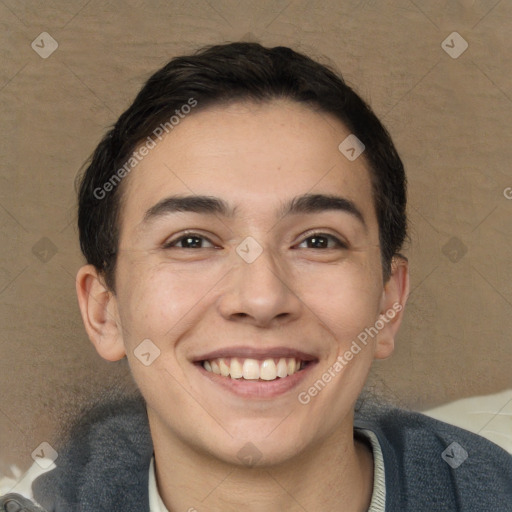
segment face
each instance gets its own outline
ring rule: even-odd
[[[240,103],[209,108],[189,115],[146,156],[124,182],[119,249],[116,272],[116,293],[105,300],[104,332],[100,341],[93,341],[102,356],[114,360],[126,354],[135,380],[145,398],[154,439],[168,439],[230,463],[240,463],[241,449],[249,440],[268,464],[278,463],[302,454],[338,431],[352,429],[352,408],[363,386],[373,359],[386,357],[391,353],[399,315],[380,320],[404,295],[396,273],[383,284],[377,219],[373,203],[370,176],[363,156],[349,162],[337,147],[351,133],[335,118],[290,101],[278,100],[264,104]],[[363,343],[365,328],[379,331]]]

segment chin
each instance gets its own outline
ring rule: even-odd
[[[224,431],[219,439],[214,439],[210,436],[202,441],[209,455],[230,465],[245,467],[258,467],[262,468],[280,465],[289,462],[302,453],[309,444],[314,444],[314,438],[308,441],[304,435],[304,429],[297,428],[293,433],[288,429],[280,428],[279,424],[281,421],[281,428],[283,417],[278,420],[271,422],[258,422],[258,424],[246,429],[241,428],[237,434],[229,438]]]

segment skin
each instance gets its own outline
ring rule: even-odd
[[[112,362],[126,356],[135,380],[147,402],[149,422],[154,443],[157,482],[162,499],[170,511],[190,510],[227,511],[335,510],[360,511],[369,507],[373,485],[373,460],[370,448],[353,439],[353,406],[365,383],[373,359],[391,356],[403,309],[306,405],[299,403],[297,394],[308,389],[349,348],[353,340],[395,304],[404,306],[409,288],[407,261],[396,258],[390,279],[383,281],[377,220],[372,198],[370,175],[363,155],[351,163],[337,148],[350,132],[336,118],[285,99],[260,104],[244,103],[212,107],[189,115],[151,151],[122,184],[124,195],[115,293],[108,289],[95,268],[87,264],[78,272],[77,291],[83,320],[90,339],[102,357]],[[312,354],[318,360],[298,387],[271,399],[242,398],[206,379],[192,362],[199,356],[215,349],[242,345],[261,348],[284,346]],[[162,199],[175,194],[215,196],[238,208],[232,217],[185,212],[165,214],[145,223],[144,214]],[[304,193],[337,195],[351,200],[363,215],[364,223],[351,213],[335,210],[279,217],[281,204]],[[136,358],[133,352],[143,339],[151,339],[161,354],[147,367]],[[249,235],[264,249],[250,265],[237,254],[236,247]],[[247,467],[237,454],[249,441],[259,458],[254,467]],[[193,248],[182,241],[169,248],[164,243],[177,240],[187,228],[202,237]],[[332,235],[347,244],[339,247],[333,239],[321,239],[327,246],[313,244],[311,232]]]

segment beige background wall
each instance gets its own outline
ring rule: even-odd
[[[227,1],[59,0],[37,1],[0,0],[0,101],[1,105],[0,172],[0,472],[11,462],[26,468],[32,461],[29,454],[41,442],[55,440],[55,425],[87,396],[103,388],[130,381],[125,365],[104,363],[91,348],[83,329],[75,298],[74,277],[81,262],[75,226],[74,176],[108,127],[129,104],[145,79],[173,56],[194,50],[206,44],[240,40],[256,40],[266,45],[288,45],[335,65],[368,101],[389,128],[404,159],[410,180],[411,245],[406,252],[411,260],[412,292],[394,358],[376,364],[371,383],[401,403],[420,409],[470,395],[492,393],[512,386],[512,198],[512,189],[510,120],[512,116],[512,2],[491,0],[305,1]],[[440,45],[455,30],[470,46],[457,58],[452,58]],[[50,48],[47,38],[43,49],[38,35],[46,31],[59,43],[56,51],[44,60],[30,45],[34,39],[42,53]],[[449,52],[460,52],[462,41],[448,39]]]

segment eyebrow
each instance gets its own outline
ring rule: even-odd
[[[224,200],[213,196],[197,195],[189,195],[185,196],[175,195],[163,199],[147,210],[144,216],[143,223],[147,223],[164,216],[178,212],[189,212],[207,215],[218,215],[228,218],[234,218],[239,207],[232,207]],[[363,214],[353,201],[336,195],[316,194],[305,194],[293,198],[282,206],[277,213],[279,217],[302,214],[320,213],[326,211],[341,211],[352,215],[367,228]]]

